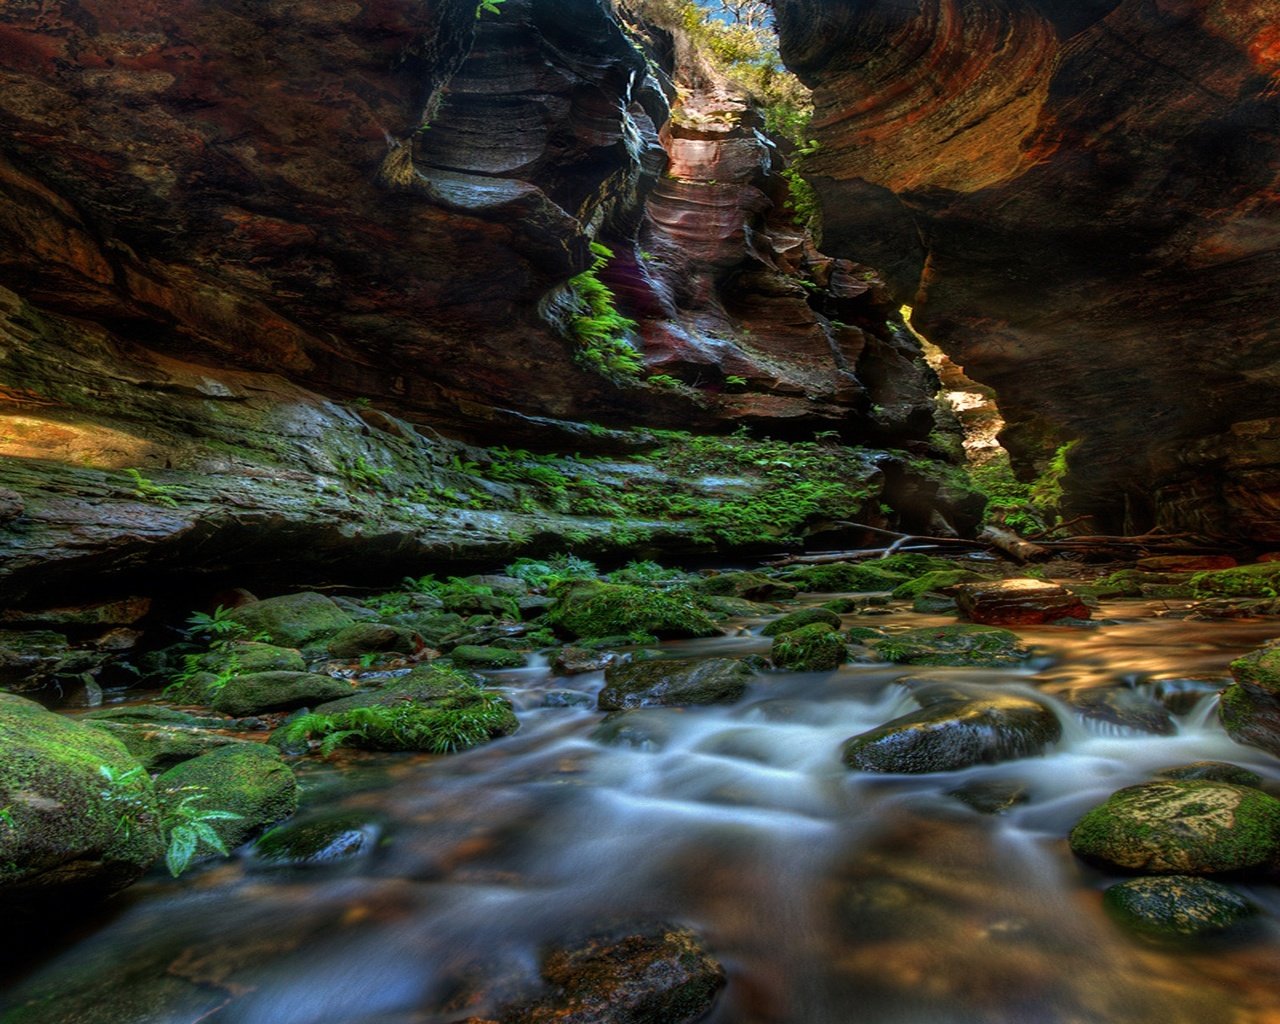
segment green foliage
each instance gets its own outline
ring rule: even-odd
[[[828,623],[814,623],[779,635],[772,643],[770,657],[776,667],[798,671],[829,671],[838,667],[849,656],[843,639]]]
[[[600,578],[596,564],[571,554],[560,554],[543,561],[526,558],[519,558],[504,569],[505,574],[521,580],[533,588],[545,588],[563,580],[592,580]]]
[[[1047,526],[1044,516],[1032,498],[1031,485],[1018,480],[1014,475],[1008,456],[1002,452],[998,456],[981,465],[969,468],[970,481],[987,499],[985,520],[990,523],[1001,524],[1022,535],[1042,532]]]
[[[736,390],[744,389],[748,386],[748,382],[746,378],[739,375],[731,374],[724,377],[724,384],[727,389]]]
[[[148,786],[149,778],[141,764],[120,772],[106,763],[98,766],[98,773],[105,781],[105,785],[100,791],[100,795],[109,812],[117,816],[115,831],[123,833],[126,838],[130,835],[133,823],[136,818],[150,813],[153,798]]]
[[[218,820],[240,820],[242,816],[231,811],[202,808],[195,805],[206,797],[205,787],[199,786],[182,787],[188,794],[167,805],[160,823],[166,844],[165,862],[172,876],[176,878],[184,872],[202,845],[223,856],[228,856],[226,844],[208,822]]]
[[[1188,581],[1193,595],[1197,597],[1252,597],[1273,598],[1280,597],[1280,562],[1266,562],[1227,569],[1196,572]]]
[[[1079,441],[1070,441],[1057,448],[1044,472],[1031,484],[1030,493],[1033,503],[1056,519],[1063,494],[1063,481],[1069,472],[1068,457],[1077,445]]]
[[[511,716],[510,704],[500,695],[469,686],[427,704],[407,700],[393,704],[356,707],[331,714],[311,713],[299,717],[286,727],[284,741],[290,745],[319,740],[319,752],[326,757],[342,746],[425,751],[438,754],[452,753],[481,743],[508,727]]]
[[[781,174],[787,182],[789,194],[787,208],[792,212],[794,225],[815,231],[821,223],[821,205],[816,192],[811,184],[804,178],[797,159],[792,165],[782,169]]]
[[[375,467],[370,465],[362,454],[356,458],[354,462],[344,466],[343,473],[350,485],[372,492],[376,492],[386,488],[386,477],[393,473],[389,467]]]
[[[501,6],[506,0],[479,0],[475,12],[475,16],[478,20],[482,14],[487,13],[497,15],[501,13]]]
[[[653,561],[629,561],[624,568],[609,573],[606,578],[613,583],[648,584],[676,583],[687,581],[691,576],[682,570],[666,568]]]
[[[647,383],[651,386],[671,390],[678,390],[682,389],[686,386],[684,382],[668,374],[657,374],[651,375],[646,378]]]
[[[219,640],[227,640],[240,638],[246,635],[248,631],[245,627],[231,618],[232,610],[219,605],[212,614],[197,612],[192,613],[186,620],[188,626],[187,635],[192,638],[203,636]]]
[[[656,587],[576,581],[565,581],[553,587],[550,592],[557,602],[547,611],[546,622],[566,634],[577,638],[599,638],[641,633],[664,637],[714,636],[718,634],[715,624],[699,606],[696,596],[683,587],[660,589]]]
[[[130,476],[132,483],[134,496],[140,499],[171,508],[177,508],[179,504],[175,497],[175,488],[158,484],[147,478],[136,468],[127,468],[123,471]]]
[[[614,293],[597,277],[614,255],[605,245],[593,242],[590,247],[594,257],[591,267],[574,277],[567,283],[568,315],[565,326],[567,333],[576,346],[575,359],[582,365],[612,379],[638,376],[642,368],[641,356],[626,338],[637,328],[636,322],[618,312]]]

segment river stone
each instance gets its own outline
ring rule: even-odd
[[[1280,758],[1280,699],[1236,683],[1227,687],[1220,696],[1217,710],[1219,719],[1225,731],[1236,742],[1264,750]]]
[[[276,711],[284,711],[349,696],[353,687],[348,681],[320,674],[301,672],[262,672],[237,676],[224,684],[212,699],[211,706],[218,712],[234,716],[244,716]]]
[[[591,740],[603,744],[628,747],[644,751],[662,750],[668,745],[681,713],[680,708],[643,708],[612,713],[588,735]]]
[[[1037,579],[1008,579],[988,582],[963,584],[955,588],[957,604],[962,615],[974,622],[987,625],[1035,625],[1068,618],[1086,620],[1091,616],[1090,610],[1080,598],[1060,585]]]
[[[392,653],[411,654],[425,646],[425,640],[413,630],[403,627],[374,622],[361,622],[341,630],[328,643],[326,649],[329,655],[335,658],[357,658],[364,654],[381,653]]]
[[[604,931],[547,953],[540,974],[554,990],[535,1002],[499,1012],[500,1024],[692,1024],[707,1017],[726,982],[725,972],[692,931],[676,925],[659,923]]]
[[[291,815],[297,807],[298,791],[293,771],[282,761],[278,751],[264,744],[238,744],[218,749],[182,763],[160,775],[156,780],[156,792],[163,810],[173,810],[187,797],[195,797],[191,805],[200,810],[228,811],[239,816],[233,819],[216,819],[208,822],[229,850],[240,845],[263,829]]]
[[[598,695],[597,705],[600,710],[611,711],[654,706],[678,706],[732,703],[742,698],[755,674],[752,668],[741,660],[722,658],[702,659],[660,659],[611,664],[605,671],[605,686]]]
[[[160,772],[217,748],[244,742],[206,729],[187,726],[117,722],[106,720],[85,720],[86,725],[103,730],[120,741],[133,756],[150,772]]]
[[[982,582],[986,579],[978,573],[962,569],[932,570],[893,589],[892,597],[901,600],[912,600],[930,592],[945,592],[961,584]]]
[[[83,673],[96,672],[107,658],[104,652],[73,649],[66,638],[60,633],[47,630],[0,630],[0,690],[20,693],[37,691],[58,681],[73,679]]]
[[[1082,817],[1070,834],[1070,846],[1078,856],[1118,869],[1163,874],[1207,875],[1241,871],[1259,872],[1275,866],[1280,855],[1280,802],[1256,789],[1213,781],[1160,781],[1123,788]]]
[[[800,591],[796,585],[771,578],[761,573],[745,571],[741,572],[725,572],[700,578],[690,584],[690,589],[702,595],[746,599],[754,602],[784,600],[795,596]]]
[[[691,638],[721,635],[720,631],[710,617],[697,606],[691,593],[676,591],[666,591],[653,587],[608,584],[596,581],[568,580],[554,585],[550,591],[555,603],[547,614],[548,620],[557,630],[576,638],[599,638],[640,632],[666,639]]]
[[[262,634],[268,642],[285,647],[301,648],[313,641],[327,638],[354,624],[354,620],[328,597],[314,592],[306,592],[271,598],[243,605],[230,611],[226,617],[241,625],[253,636]]]
[[[955,799],[983,814],[1001,815],[1006,813],[1014,807],[1026,803],[1030,797],[1026,784],[1010,780],[974,780],[966,784],[948,791],[946,795]]]
[[[825,624],[834,629],[839,629],[842,623],[840,616],[826,608],[814,607],[802,609],[784,616],[765,625],[761,632],[763,636],[773,637],[815,624]]]
[[[1184,765],[1167,768],[1155,773],[1160,778],[1174,780],[1202,780],[1228,783],[1253,788],[1262,788],[1263,778],[1254,772],[1231,763],[1214,761],[1199,761]]]
[[[366,857],[376,849],[383,830],[381,826],[364,815],[347,812],[340,812],[311,817],[301,821],[290,821],[267,831],[255,842],[252,852],[258,863],[274,867],[316,867],[348,862]]]
[[[199,661],[200,671],[216,674],[225,673],[250,673],[279,671],[288,672],[305,672],[306,664],[298,649],[251,641],[234,641],[221,645],[202,656]]]
[[[594,706],[595,698],[586,692],[564,689],[546,691],[541,706],[548,708],[589,708]]]
[[[800,672],[821,671],[832,671],[847,659],[848,652],[844,639],[827,622],[816,623],[783,633],[774,638],[770,653],[770,659],[777,668]]]
[[[106,895],[137,880],[164,852],[153,780],[121,743],[105,732],[47,711],[36,702],[0,692],[0,897],[7,906]]]
[[[1031,653],[1013,632],[991,626],[961,625],[916,628],[888,636],[883,639],[865,641],[884,659],[897,663],[943,666],[980,667],[1015,667],[1023,664]]]
[[[957,770],[983,763],[992,763],[1040,754],[1061,736],[1061,726],[1054,713],[1033,700],[1015,695],[994,695],[986,699],[940,702],[848,739],[842,747],[842,759],[849,768],[873,772],[914,774]]]
[[[1177,728],[1168,710],[1157,702],[1133,690],[1122,687],[1109,687],[1080,691],[1065,698],[1070,705],[1077,710],[1083,719],[1106,723],[1139,732],[1157,735],[1171,735],[1177,732]]]
[[[1109,887],[1103,897],[1104,906],[1121,923],[1139,932],[1170,937],[1190,937],[1222,931],[1255,915],[1257,909],[1237,892],[1215,881],[1183,875],[1132,879]]]
[[[916,596],[912,602],[912,611],[921,614],[952,614],[958,612],[958,605],[954,598],[945,594],[934,592],[927,592]]]
[[[557,652],[551,664],[553,674],[560,676],[569,676],[593,672],[602,670],[618,657],[615,653],[590,650],[576,646],[566,646]]]
[[[453,648],[449,653],[449,657],[454,663],[467,668],[484,669],[508,669],[525,667],[528,663],[527,657],[520,652],[491,646],[481,646],[464,644]]]

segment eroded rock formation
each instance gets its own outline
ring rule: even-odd
[[[824,3],[819,0],[779,0],[783,57],[815,91],[814,135],[823,145],[808,167],[824,204],[827,250],[878,267],[916,311],[914,323],[977,379],[997,389],[1014,453],[1032,461],[1067,439],[1082,439],[1070,458],[1070,503],[1106,528],[1142,530],[1155,524],[1271,542],[1280,539],[1280,363],[1280,316],[1273,298],[1280,273],[1280,222],[1276,209],[1280,140],[1280,44],[1273,3],[1217,0],[1171,2],[1008,0]]]

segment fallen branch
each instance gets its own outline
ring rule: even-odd
[[[993,526],[986,526],[979,532],[978,539],[1006,554],[1020,563],[1048,559],[1052,553],[1046,547],[1026,540],[1008,530]]]

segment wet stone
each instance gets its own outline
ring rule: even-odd
[[[832,671],[847,659],[846,645],[841,635],[826,622],[815,623],[779,634],[774,638],[770,653],[770,659],[777,668],[799,672]]]
[[[1198,780],[1220,782],[1259,789],[1263,784],[1263,778],[1256,773],[1234,764],[1216,761],[1199,761],[1184,765],[1167,768],[1156,773],[1157,777],[1172,780]]]
[[[608,711],[657,706],[678,706],[732,703],[742,698],[756,674],[751,667],[740,660],[724,658],[702,659],[659,659],[612,664],[605,671],[605,686],[598,696],[598,708]]]
[[[1046,623],[1065,618],[1090,619],[1091,612],[1078,596],[1059,585],[1036,579],[1013,579],[960,585],[955,590],[958,607],[962,615],[974,622],[989,625],[1029,625]]]
[[[1128,730],[1156,735],[1173,735],[1176,731],[1176,726],[1168,710],[1142,694],[1126,688],[1115,687],[1087,690],[1071,694],[1066,700],[1085,720]]]
[[[826,608],[807,608],[791,613],[765,625],[761,632],[762,636],[773,637],[816,624],[825,624],[837,630],[842,626],[840,616]]]
[[[942,666],[1015,667],[1023,664],[1032,655],[1015,633],[995,627],[982,625],[951,625],[912,629],[867,642],[885,660],[896,663]]]
[[[1183,875],[1133,879],[1112,886],[1105,891],[1103,904],[1117,921],[1141,933],[1166,937],[1193,937],[1224,931],[1254,916],[1257,909],[1239,893],[1214,881]]]
[[[668,744],[680,719],[681,708],[663,709],[641,709],[625,711],[610,715],[590,733],[589,738],[596,742],[608,745],[628,747],[644,751],[656,751],[664,749]]]
[[[602,670],[619,657],[614,652],[592,650],[575,646],[566,646],[555,655],[551,666],[554,673],[560,676],[569,676]]]
[[[1001,815],[1029,800],[1029,793],[1025,784],[1008,780],[975,780],[960,787],[947,791],[947,795],[983,814]]]
[[[595,699],[592,695],[579,691],[561,689],[549,691],[544,695],[542,706],[549,708],[582,708],[595,706]]]
[[[264,833],[253,846],[252,853],[256,862],[270,867],[318,867],[350,862],[368,857],[377,847],[383,832],[382,826],[363,815],[347,813],[311,816],[304,820],[287,822]]]

